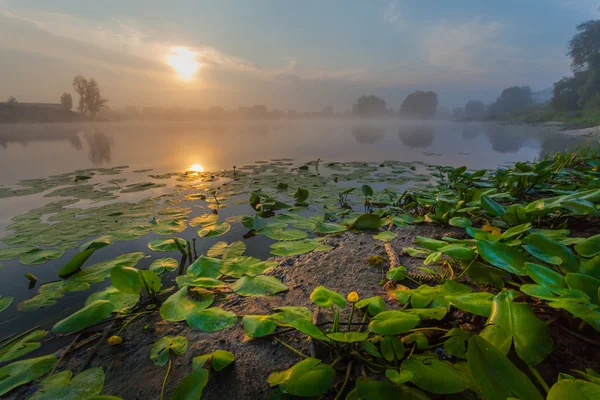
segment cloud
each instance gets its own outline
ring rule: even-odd
[[[398,0],[388,0],[383,10],[383,17],[386,22],[390,24],[395,26],[398,30],[404,30],[406,27],[406,22],[401,13],[398,4]]]

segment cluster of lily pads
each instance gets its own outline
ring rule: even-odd
[[[458,234],[437,239],[418,237],[415,246],[402,249],[402,253],[420,260],[421,267],[392,266],[382,284],[389,298],[378,296],[361,299],[353,292],[345,296],[320,286],[313,290],[311,300],[330,320],[314,321],[314,309],[286,305],[266,315],[244,315],[240,322],[249,339],[273,338],[302,359],[286,371],[273,372],[266,380],[273,389],[269,399],[327,396],[352,400],[426,399],[432,396],[462,394],[463,398],[502,399],[567,399],[578,393],[581,399],[600,398],[600,376],[594,370],[563,372],[551,386],[536,369],[555,349],[549,326],[559,320],[565,333],[599,346],[585,334],[600,331],[600,235],[594,235],[600,200],[600,160],[592,149],[583,149],[576,153],[554,155],[538,162],[520,163],[493,171],[417,165],[431,172],[431,177],[416,172],[416,166],[398,162],[321,164],[317,161],[295,170],[285,159],[212,174],[178,174],[150,175],[152,179],[178,178],[175,192],[133,203],[117,202],[89,208],[69,207],[82,198],[108,202],[109,197],[89,194],[100,190],[116,201],[114,194],[156,188],[159,184],[111,182],[115,189],[99,189],[86,183],[92,176],[89,170],[21,185],[54,190],[51,195],[77,198],[54,202],[13,219],[12,234],[0,240],[11,247],[0,249],[0,259],[18,259],[26,266],[61,258],[67,249],[80,248],[56,274],[62,279],[41,285],[35,296],[16,305],[21,312],[52,306],[68,292],[84,291],[109,279],[111,285],[90,295],[82,308],[53,325],[54,334],[75,335],[113,320],[106,333],[119,330],[107,340],[113,346],[123,342],[119,335],[134,319],[157,312],[165,322],[182,323],[204,332],[216,332],[236,325],[241,318],[224,306],[228,296],[271,296],[289,289],[270,272],[279,264],[244,255],[247,245],[242,241],[218,242],[198,257],[195,241],[224,235],[237,223],[248,230],[244,238],[262,235],[274,241],[269,247],[274,256],[289,256],[333,249],[322,241],[324,236],[350,231],[372,232],[375,239],[387,243],[397,236],[395,229],[416,224],[434,224],[455,227]],[[47,332],[37,329],[0,341],[0,363],[11,362],[0,368],[0,395],[48,374],[32,398],[116,399],[101,395],[105,375],[101,367],[87,368],[75,375],[69,370],[54,373],[60,361],[53,355],[14,361],[39,348]],[[221,350],[194,357],[191,372],[178,383],[171,399],[199,399],[212,373],[223,370],[235,360],[233,354]],[[156,257],[147,269],[135,268],[145,255],[140,251],[86,266],[89,257],[118,241],[143,239],[148,233],[165,237],[148,240],[151,252],[179,252],[182,258]],[[150,359],[159,367],[167,366],[161,397],[164,393],[173,358],[187,351],[187,338],[164,336],[151,348]],[[295,331],[310,338],[312,350],[309,355],[287,343],[282,337]],[[450,325],[457,311],[473,321],[486,319],[481,330]],[[250,215],[222,217],[223,209],[234,204],[248,204]],[[408,189],[402,186],[408,181],[429,182],[433,176],[437,183]],[[191,217],[195,203],[202,203],[209,212]],[[11,306],[12,298],[0,298],[0,312]],[[539,319],[539,308],[553,311],[551,319]],[[362,187],[343,187],[344,180]],[[175,275],[175,286],[169,286],[169,275]],[[185,233],[189,227],[197,229],[191,237]],[[22,195],[11,189],[0,194]]]

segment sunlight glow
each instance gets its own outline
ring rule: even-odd
[[[189,171],[194,172],[204,172],[204,167],[200,164],[194,164],[189,167]]]
[[[168,63],[177,73],[181,79],[191,81],[200,67],[200,63],[196,59],[197,54],[184,47],[174,47],[171,51],[167,58]]]

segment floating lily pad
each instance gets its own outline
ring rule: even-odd
[[[202,277],[207,278],[213,278],[215,279],[221,276],[220,270],[223,264],[223,261],[219,259],[211,257],[207,257],[202,255],[197,259],[189,266],[187,270],[187,274],[193,277],[198,278]]]
[[[132,253],[127,253],[119,256],[111,260],[104,261],[82,269],[68,279],[71,281],[93,283],[98,283],[103,281],[110,276],[111,270],[115,267],[119,266],[126,267],[134,267],[144,256],[144,254],[140,252],[136,252]]]
[[[259,233],[263,234],[271,239],[275,240],[284,241],[289,241],[303,239],[308,236],[306,232],[296,229],[262,229]]]
[[[244,332],[250,337],[256,338],[264,336],[270,334],[274,332],[276,327],[273,317],[266,315],[247,315],[243,317],[242,321]]]
[[[88,305],[92,303],[97,300],[106,300],[110,302],[114,307],[114,312],[122,312],[126,310],[130,309],[136,305],[140,300],[140,296],[137,294],[131,294],[123,292],[119,290],[114,286],[110,286],[105,289],[101,291],[91,294],[87,299],[85,304]]]
[[[48,355],[40,357],[15,362],[0,368],[0,397],[17,387],[32,381],[44,375],[52,370],[58,360],[51,355]]]
[[[236,241],[228,245],[226,242],[219,242],[214,245],[208,250],[207,255],[210,257],[217,257],[221,256],[223,260],[234,257],[239,257],[244,253],[246,249],[246,245],[241,241]]]
[[[25,265],[33,265],[42,264],[48,261],[60,258],[66,252],[61,249],[43,249],[37,248],[24,253],[20,257],[20,262]]]
[[[40,389],[29,400],[53,400],[57,399],[66,400],[73,400],[92,399],[101,392],[104,385],[105,376],[102,367],[95,367],[86,370],[73,377],[72,372],[68,370],[62,371],[54,375],[48,377],[40,382]]]
[[[81,309],[62,320],[56,323],[52,329],[53,332],[60,333],[66,333],[75,332],[95,324],[107,318],[114,311],[114,305],[106,300],[97,300],[92,302]]]
[[[187,244],[185,240],[178,238],[168,238],[166,239],[162,239],[152,240],[147,246],[152,250],[158,252],[165,252],[176,251],[180,249],[175,242],[176,240],[184,249]]]
[[[0,296],[0,312],[4,311],[5,310],[13,303],[14,299],[14,297],[6,297]]]
[[[197,232],[200,237],[215,237],[220,236],[226,233],[230,230],[231,226],[228,222],[223,222],[221,223],[216,223],[212,225],[208,225],[203,227]]]
[[[0,364],[23,356],[39,348],[42,344],[36,341],[44,338],[48,332],[43,330],[35,330],[14,341],[10,341],[4,344],[0,349]]]
[[[173,258],[167,257],[169,258],[160,258],[153,261],[148,270],[155,272],[157,274],[161,274],[166,271],[169,272],[175,271],[178,267],[179,263]]]

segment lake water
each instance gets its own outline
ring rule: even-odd
[[[287,163],[297,166],[321,158],[323,167],[321,173],[327,173],[326,163],[356,161],[381,163],[388,160],[404,162],[422,161],[434,165],[466,166],[473,169],[489,169],[512,162],[536,159],[549,152],[561,151],[579,145],[578,139],[545,128],[478,123],[428,122],[378,121],[308,121],[168,123],[158,122],[130,123],[102,123],[86,125],[0,125],[0,189],[14,188],[19,180],[41,178],[91,168],[109,168],[128,165],[118,176],[98,176],[91,180],[93,187],[106,187],[111,178],[127,179],[127,184],[154,180],[148,176],[192,169],[199,171],[220,171],[276,159],[293,159]],[[58,305],[24,313],[17,310],[17,304],[35,295],[41,284],[56,281],[58,269],[77,252],[77,248],[68,248],[64,256],[40,265],[22,265],[18,259],[0,261],[4,268],[0,272],[0,296],[14,296],[14,303],[1,314],[0,337],[39,325],[47,330],[57,320],[79,309],[89,294],[108,285],[108,281],[84,292],[68,293],[58,300]],[[44,196],[54,188],[29,195],[0,198],[0,240],[11,232],[3,232],[15,216],[58,199]],[[158,236],[152,233],[137,240],[118,242],[94,254],[86,265],[106,260],[127,252],[139,251],[149,254],[147,242]],[[144,198],[161,195],[181,186],[181,182],[173,178],[159,180],[165,185],[140,192],[120,193],[118,200],[134,202]],[[202,254],[216,242],[241,240],[247,230],[237,222],[225,236],[199,240],[198,253]],[[260,236],[248,240],[248,255],[266,257],[272,240]],[[224,218],[252,213],[248,205],[240,202],[218,212]],[[116,200],[83,199],[72,206],[83,209]],[[201,205],[187,200],[185,206],[192,209],[191,217],[210,211],[205,202]],[[36,287],[28,290],[28,282],[23,276],[28,271],[39,277]],[[145,269],[153,259],[142,259],[136,267]],[[160,252],[159,257],[179,256]],[[0,250],[9,246],[0,242]],[[194,234],[185,231],[186,238]],[[45,216],[41,221],[50,224]]]

